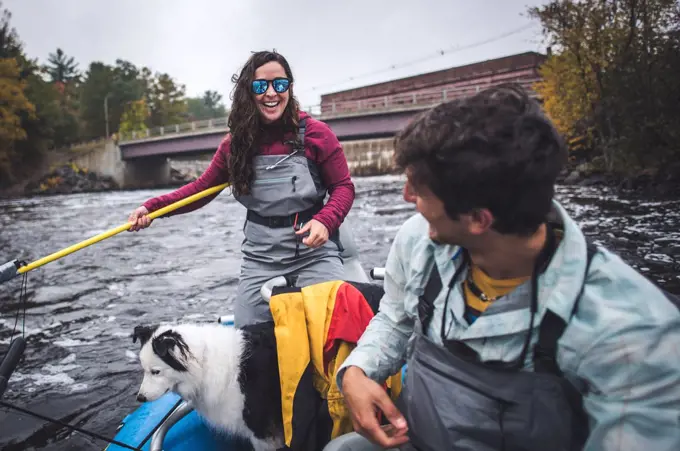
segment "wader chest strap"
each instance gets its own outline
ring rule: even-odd
[[[304,150],[305,139],[306,125],[306,119],[307,118],[303,119],[299,122],[298,127],[297,139],[300,144],[301,148]]]
[[[422,326],[423,334],[426,331],[432,318],[434,310],[434,301],[442,289],[443,287],[441,277],[436,264],[436,262],[433,266],[432,270],[423,294],[419,298],[418,307],[418,313]]]
[[[566,328],[567,323],[559,316],[552,311],[548,309],[540,325],[538,342],[534,350],[534,363],[536,372],[546,372],[561,376],[562,372],[559,368],[556,361],[557,343]],[[594,256],[597,251],[597,247],[589,241],[587,243],[587,258],[583,284],[575,301],[571,314],[572,316],[576,311],[584,290],[591,263]]]
[[[306,121],[306,118],[299,121],[298,128],[296,136],[296,140],[288,140],[284,141],[284,144],[289,144],[293,146],[293,150],[289,156],[291,156],[296,153],[301,151],[304,152],[305,146]]]

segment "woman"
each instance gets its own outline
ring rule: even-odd
[[[275,52],[262,51],[251,55],[238,77],[234,75],[233,102],[228,123],[230,131],[218,148],[207,170],[195,181],[169,194],[150,199],[130,214],[131,232],[150,226],[149,213],[215,185],[230,182],[234,197],[248,209],[244,229],[245,239],[242,246],[243,257],[234,310],[236,327],[272,320],[269,307],[259,293],[261,286],[268,280],[279,275],[296,276],[298,287],[343,278],[343,270],[338,230],[354,202],[354,187],[343,151],[337,138],[327,125],[302,112],[293,94],[293,76],[286,58]],[[166,216],[192,211],[210,202],[217,195],[212,195],[174,211]],[[329,195],[328,203],[322,204],[327,191]]]

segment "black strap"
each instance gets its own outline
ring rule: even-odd
[[[305,139],[306,125],[306,118],[304,118],[298,123],[297,141],[303,150],[304,150]]]
[[[257,224],[263,225],[272,228],[276,228],[293,227],[296,223],[296,215],[298,224],[309,221],[317,213],[323,208],[323,203],[318,203],[310,208],[296,214],[281,216],[263,216],[252,210],[247,210],[247,220]]]
[[[299,122],[295,140],[285,140],[283,144],[289,144],[293,146],[293,153],[301,151],[304,151],[305,140],[306,126],[306,118]]]
[[[538,342],[534,349],[534,366],[536,372],[546,372],[560,376],[563,374],[556,363],[557,343],[566,328],[567,322],[548,308],[540,325]],[[570,316],[574,315],[584,291],[586,282],[593,257],[597,252],[597,246],[593,243],[587,240],[587,256],[585,272],[582,286],[576,299]]]
[[[529,329],[526,335],[525,342],[521,352],[515,361],[506,363],[500,363],[506,368],[521,369],[524,365],[527,354],[529,351],[534,328],[535,317],[538,310],[538,280],[539,274],[544,272],[547,268],[552,257],[557,249],[558,242],[555,233],[555,227],[548,223],[546,230],[546,240],[542,249],[535,262],[531,278],[531,302],[530,309],[531,313]]]
[[[434,302],[443,287],[441,277],[437,267],[436,262],[435,261],[423,294],[419,298],[418,307],[418,314],[422,325],[423,333],[425,333],[433,316],[434,308]]]

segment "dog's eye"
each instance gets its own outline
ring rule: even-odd
[[[160,372],[160,370],[154,369],[152,371],[151,369],[151,374],[154,375],[158,375]]]

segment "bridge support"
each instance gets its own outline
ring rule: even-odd
[[[122,187],[127,189],[163,187],[170,185],[171,179],[171,167],[169,159],[165,156],[157,156],[153,157],[138,158],[125,161],[124,180]]]
[[[81,167],[105,176],[113,178],[118,186],[122,189],[152,188],[169,186],[171,182],[171,166],[167,157],[162,155],[143,157],[123,160],[120,148],[112,141],[107,141],[106,143],[80,155],[75,156],[71,161]]]
[[[121,189],[147,189],[168,187],[174,185],[171,174],[171,168],[174,167],[182,172],[189,172],[197,177],[206,169],[215,151],[205,155],[181,156],[175,154],[136,156],[132,158],[122,159],[123,155],[120,148],[110,141],[104,145],[78,156],[73,159],[76,164],[99,174],[112,177]],[[394,149],[394,137],[389,137],[368,139],[340,139],[352,176],[367,176],[391,173],[395,171],[393,159]]]
[[[376,139],[355,140],[349,141],[342,140],[341,143],[348,162],[349,169],[352,176],[365,176],[387,174],[395,171],[393,162],[394,148],[394,138],[380,138]]]

